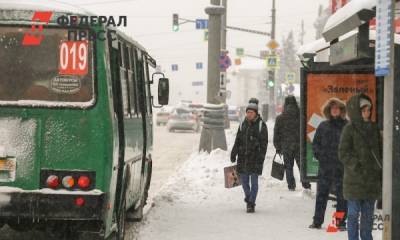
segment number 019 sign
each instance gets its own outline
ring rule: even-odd
[[[63,41],[60,46],[59,61],[59,75],[86,75],[88,72],[88,41]]]

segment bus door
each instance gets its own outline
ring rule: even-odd
[[[147,118],[148,107],[146,97],[146,81],[144,68],[145,62],[143,61],[144,55],[142,51],[136,48],[135,55],[136,64],[137,78],[137,91],[139,99],[139,109],[142,122],[143,145],[142,146],[142,157],[141,161],[135,162],[135,180],[138,184],[135,190],[136,195],[139,196],[140,194],[143,178],[143,170],[145,165],[147,150],[149,145],[148,140],[149,139],[147,130],[149,121]]]
[[[148,146],[147,148],[148,154],[152,152],[153,144],[153,117],[151,97],[150,82],[150,77],[148,60],[148,56],[146,54],[143,58],[144,68],[145,87],[146,99],[146,108],[147,112],[146,117],[147,141]]]
[[[141,184],[141,176],[140,172],[142,160],[144,156],[143,151],[145,147],[145,128],[143,125],[143,117],[140,110],[140,91],[137,83],[142,79],[134,76],[135,72],[139,73],[135,68],[134,50],[134,46],[128,42],[120,41],[118,45],[120,58],[119,59],[119,69],[121,85],[121,91],[123,114],[124,142],[124,161],[126,166],[129,170],[129,176],[127,176],[127,181],[126,203],[128,207],[132,206],[138,200],[140,196],[139,192]]]
[[[120,201],[121,186],[122,178],[122,172],[123,168],[121,168],[121,163],[123,163],[124,153],[124,133],[122,128],[123,124],[123,114],[121,94],[121,87],[119,69],[119,53],[118,44],[114,42],[110,36],[109,38],[110,60],[110,65],[112,81],[113,106],[114,112],[114,119],[117,123],[118,135],[118,168],[117,183],[115,195],[114,209],[118,209],[118,204]],[[115,131],[114,136],[115,138]]]

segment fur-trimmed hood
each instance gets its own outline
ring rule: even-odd
[[[341,115],[340,115],[343,120],[346,119],[346,107],[345,103],[341,100],[337,98],[331,98],[323,105],[322,109],[322,113],[326,119],[332,120],[331,111],[331,109],[333,105],[335,105],[339,106],[341,113]]]

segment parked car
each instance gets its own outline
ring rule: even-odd
[[[228,117],[230,121],[235,121],[239,122],[240,120],[240,109],[238,107],[234,106],[229,106],[228,109]]]
[[[200,121],[197,115],[190,110],[190,109],[178,107],[178,108],[173,109],[173,110],[170,115],[167,124],[167,130],[171,132],[175,130],[192,130],[196,132],[200,131]]]
[[[171,110],[166,108],[162,108],[156,115],[156,122],[157,126],[164,125],[166,125],[168,121],[170,114]]]

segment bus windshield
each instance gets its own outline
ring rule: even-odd
[[[0,26],[0,105],[25,105],[31,102],[37,105],[51,106],[53,104],[71,106],[79,106],[83,103],[92,102],[94,96],[93,92],[94,88],[92,54],[93,56],[91,43],[87,41],[68,41],[68,29],[45,28],[38,36],[43,38],[39,45],[23,45],[24,36],[31,33],[31,27],[16,27]]]

